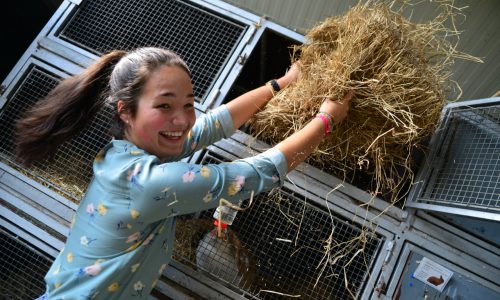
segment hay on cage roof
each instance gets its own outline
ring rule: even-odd
[[[458,37],[457,30],[447,28],[444,24],[452,24],[458,10],[448,3],[440,5],[441,13],[432,22],[417,24],[405,19],[400,11],[394,11],[382,1],[368,4],[358,4],[342,16],[329,18],[308,32],[306,44],[296,47],[293,60],[300,56],[301,76],[295,85],[281,91],[269,102],[265,109],[257,114],[251,124],[252,133],[264,141],[277,143],[306,125],[317,112],[324,98],[341,99],[350,89],[355,92],[348,116],[318,148],[313,154],[310,162],[321,167],[336,170],[334,174],[346,177],[359,169],[372,176],[370,191],[375,194],[388,191],[387,198],[394,202],[405,194],[401,190],[402,185],[413,178],[411,159],[412,150],[419,147],[422,139],[429,136],[434,130],[447,97],[454,86],[450,78],[450,67],[456,58],[479,60],[456,51],[456,43],[449,39]]]

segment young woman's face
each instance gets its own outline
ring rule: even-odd
[[[138,100],[137,113],[133,119],[130,114],[122,113],[121,118],[127,123],[125,136],[128,140],[149,153],[157,156],[161,159],[171,156],[175,156],[180,154],[182,150],[184,142],[195,122],[194,97],[192,84],[189,75],[181,68],[177,66],[162,66],[153,72],[146,82],[141,95]]]

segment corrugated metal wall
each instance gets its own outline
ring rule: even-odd
[[[500,20],[498,16],[500,12],[500,0],[461,0],[455,2],[455,7],[464,7],[464,17],[458,27],[462,32],[459,50],[481,58],[485,63],[478,63],[466,61],[457,61],[453,69],[452,79],[457,81],[463,90],[461,100],[484,98],[489,97],[500,90],[500,29]],[[304,34],[308,29],[329,16],[341,15],[358,2],[357,0],[312,0],[308,1],[298,0],[275,0],[271,1],[253,0],[223,0],[259,15],[266,16],[271,20],[286,27],[293,29]],[[434,3],[426,2],[415,7],[411,17],[412,21],[422,21],[429,20],[429,16],[434,16]]]

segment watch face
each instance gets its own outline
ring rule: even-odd
[[[274,80],[270,80],[268,83],[271,85],[272,89],[276,92],[279,92],[280,91],[280,87],[276,80],[272,79]]]

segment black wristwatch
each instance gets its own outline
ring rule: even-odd
[[[269,84],[272,88],[273,91],[275,92],[279,92],[281,89],[279,85],[275,79],[273,79],[269,81],[265,84]]]

